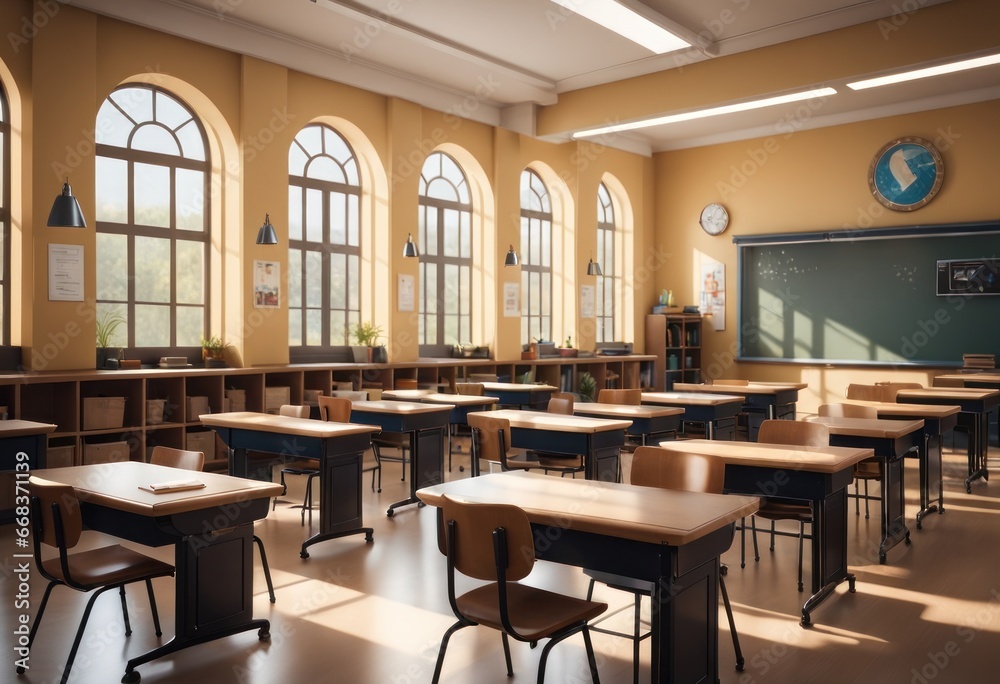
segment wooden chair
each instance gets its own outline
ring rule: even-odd
[[[866,519],[870,519],[869,500],[880,500],[879,496],[869,496],[869,481],[873,480],[878,482],[882,480],[881,460],[877,458],[871,458],[857,463],[854,468],[854,493],[847,495],[856,499],[856,515],[860,515],[860,499],[864,498],[866,506]],[[878,413],[875,407],[852,404],[837,403],[821,405],[818,410],[818,416],[864,418],[877,419]],[[859,492],[859,481],[864,481],[864,487],[865,491],[863,497]]]
[[[640,405],[641,401],[642,389],[613,389],[603,388],[599,390],[597,399],[598,403],[616,404],[623,405]]]
[[[725,462],[721,459],[705,455],[669,452],[658,447],[640,446],[634,451],[630,480],[632,485],[655,487],[671,490],[723,494],[725,475]],[[640,618],[642,596],[651,596],[654,588],[653,583],[607,573],[585,569],[585,573],[591,577],[587,595],[588,600],[592,598],[595,582],[600,581],[613,588],[634,593],[634,633],[628,634],[597,627],[600,621],[593,623],[590,628],[594,631],[631,638],[633,642],[633,677],[635,684],[639,683],[639,650],[641,641],[646,637],[641,631],[642,622]],[[745,663],[723,575],[720,571],[719,580],[721,593],[729,624],[736,656],[736,671],[743,671]]]
[[[395,389],[401,390],[418,389],[418,383],[416,379],[403,378],[395,379]]]
[[[509,420],[488,415],[470,414],[468,418],[472,434],[472,459],[483,459],[491,464],[491,468],[495,464],[500,466],[501,471],[538,469],[546,472],[551,471],[563,473],[570,472],[579,472],[579,467],[576,463],[565,464],[566,459],[542,457],[533,460],[530,454],[520,449],[509,448],[511,437]]]
[[[847,387],[846,398],[851,399],[869,401],[887,401],[885,397],[886,391],[880,385],[872,385],[856,384],[852,383]],[[889,401],[894,401],[894,397],[893,399]]]
[[[161,445],[155,445],[151,454],[149,462],[154,465],[166,466],[180,469],[200,472],[204,469],[205,457],[204,452],[177,449]],[[266,554],[262,540],[255,533],[252,540],[257,546],[261,557],[262,567],[268,591],[270,603],[275,603],[276,599]]]
[[[522,552],[533,548],[533,532],[527,516],[520,508],[511,505],[466,503],[444,497],[440,513],[439,548],[447,558],[447,582],[449,601],[457,620],[443,636],[432,680],[434,684],[439,681],[446,651],[451,635],[466,627],[480,625],[501,631],[508,678],[513,676],[508,637],[533,644],[543,639],[548,639],[540,654],[537,681],[543,683],[547,657],[555,644],[578,633],[582,633],[592,678],[598,684],[599,676],[587,622],[607,611],[607,604],[568,596],[521,583],[530,573],[534,564],[534,554]],[[456,572],[489,583],[456,596]]]
[[[781,520],[791,520],[799,523],[798,541],[798,590],[803,592],[802,572],[804,539],[813,537],[804,533],[804,526],[813,522],[811,505],[795,499],[768,497],[762,497],[760,508],[751,519],[751,524],[755,561],[759,561],[756,533],[755,518],[759,517],[771,521],[771,531],[770,549],[773,553],[775,535],[792,536],[788,533],[775,531],[775,522]],[[761,424],[758,436],[758,443],[783,444],[805,446],[829,446],[829,430],[827,426],[817,423],[798,421],[768,419]],[[741,568],[745,563],[743,552],[743,539],[741,534]]]
[[[484,396],[484,385],[480,382],[468,382],[464,383],[455,383],[456,394],[470,396]],[[457,437],[463,430],[466,426],[458,424],[453,424],[449,426],[449,450],[448,469],[450,473],[452,469],[452,440],[453,436]],[[464,466],[460,466],[460,471],[464,471]]]
[[[162,636],[151,579],[175,575],[173,566],[117,544],[81,552],[69,553],[80,541],[83,529],[83,520],[76,491],[72,486],[36,480],[30,483],[30,503],[34,564],[38,573],[48,581],[28,636],[27,648],[32,646],[52,590],[56,586],[64,586],[86,593],[93,592],[86,605],[61,678],[63,684],[67,681],[95,601],[105,591],[119,589],[126,637],[132,634],[127,608],[124,585],[145,581],[156,635]],[[58,557],[43,558],[42,545],[58,550]],[[18,664],[16,672],[23,675],[25,668]]]
[[[310,521],[313,501],[312,496],[312,484],[314,479],[319,476],[319,471],[316,467],[300,466],[285,466],[280,469],[280,482],[283,488],[283,495],[288,490],[285,479],[286,475],[305,476],[307,479],[305,493],[302,507],[302,516],[301,525],[304,526],[306,509],[309,509]],[[279,415],[284,416],[303,418],[310,418],[310,406],[282,405],[279,408]],[[273,511],[278,500],[274,499],[271,505]],[[300,506],[295,504],[292,508]]]
[[[529,452],[529,456],[542,460],[562,464],[558,471],[563,475],[572,474],[574,478],[578,472],[583,472],[585,468],[583,455],[569,456],[562,454],[535,452]],[[547,406],[547,412],[560,415],[574,415],[574,408],[575,398],[573,394],[560,392],[552,394]]]
[[[344,397],[337,397],[319,396],[318,400],[320,415],[320,419],[324,421],[342,423],[350,423],[352,400]],[[373,446],[372,451],[373,459],[365,459],[361,473],[372,472],[372,481],[371,485],[372,491],[376,491],[375,483],[377,474],[378,482],[377,492],[381,493],[381,462],[377,451]]]

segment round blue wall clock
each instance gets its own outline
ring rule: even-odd
[[[942,185],[944,172],[942,157],[934,145],[925,139],[914,137],[905,137],[889,142],[879,150],[871,161],[868,178],[871,192],[882,205],[897,211],[912,211],[925,205],[936,195]]]

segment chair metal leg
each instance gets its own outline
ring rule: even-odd
[[[633,650],[633,680],[634,684],[639,684],[639,670],[640,650],[641,628],[641,594],[636,593],[634,607],[634,627]]]
[[[156,606],[155,597],[152,586],[151,579],[147,578],[145,582],[150,605],[155,632],[156,636],[162,636],[162,631],[160,625],[157,607]]]
[[[774,550],[776,521],[772,520],[770,526],[770,542],[769,549],[772,553]]]
[[[276,600],[265,550],[261,539],[257,535],[253,535],[253,541],[258,547],[261,559],[262,566],[269,595],[270,602],[275,604]]]
[[[802,593],[803,589],[802,573],[803,557],[804,533],[804,523],[800,521],[800,527],[798,541],[799,539],[798,552],[798,591]]]
[[[743,671],[745,662],[740,645],[728,592],[725,584],[724,577],[720,573],[719,582],[720,589],[730,628],[736,659],[736,671]]]
[[[759,562],[759,551],[757,541],[755,522],[755,516],[751,516],[751,521],[752,537],[754,552],[754,558],[755,562]]]
[[[60,683],[65,684],[68,680],[70,671],[82,640],[82,636],[86,626],[95,601],[104,591],[115,588],[113,585],[96,590],[89,600],[87,604],[70,651],[70,653],[61,678]]]
[[[596,660],[590,635],[590,629],[585,625],[582,631],[592,677],[593,684],[600,684],[599,675],[597,668]]]
[[[507,669],[507,677],[513,677],[512,661],[510,651],[508,634],[505,632],[501,632],[502,642],[504,650],[505,662]]]
[[[451,626],[446,632],[442,640],[432,679],[432,684],[437,684],[439,681],[446,651],[449,641],[452,635],[459,630],[471,624],[461,620]]]
[[[30,650],[46,607],[51,591],[56,584],[55,582],[49,582],[44,593],[36,615],[30,630],[27,647]],[[17,666],[16,670],[19,675],[25,673],[25,667]]]
[[[126,595],[124,585],[120,585],[119,588],[119,592],[125,630],[125,636],[131,636],[132,632],[128,613]]]
[[[868,481],[869,480],[865,479],[865,495],[866,513],[865,518],[868,519],[870,518],[869,509],[869,492]]]

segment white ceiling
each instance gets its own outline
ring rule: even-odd
[[[561,93],[664,70],[892,16],[900,7],[899,0],[623,0],[696,44],[691,50],[659,56],[546,0],[68,0],[72,4],[103,14],[266,60],[385,95],[397,96],[434,109],[455,112],[483,122],[533,133],[533,106],[557,104]],[[1000,66],[893,87],[853,93],[840,83],[828,83],[840,92],[807,117],[796,117],[795,126],[816,127],[964,103],[1000,98]],[[767,109],[618,135],[610,144],[643,153],[683,148],[773,134],[777,124],[801,105],[784,109]],[[573,131],[561,131],[548,138],[568,140]],[[948,0],[920,0],[922,7]]]

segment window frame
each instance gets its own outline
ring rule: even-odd
[[[621,285],[621,277],[617,272],[616,263],[619,228],[612,195],[606,183],[602,182],[598,185],[597,201],[598,207],[597,216],[596,259],[602,269],[602,275],[596,277],[595,290],[595,342],[610,342],[615,340],[618,306],[618,296]],[[605,327],[610,329],[610,338],[605,336]],[[610,282],[610,293],[604,292]],[[606,312],[610,305],[610,315]]]
[[[0,190],[0,228],[3,251],[0,278],[0,304],[3,310],[0,319],[0,345],[8,347],[11,343],[11,284],[12,280],[11,267],[11,192],[10,188],[11,170],[11,136],[10,113],[5,90],[0,83],[0,134],[2,134],[2,145],[0,145],[0,162],[3,181]]]
[[[538,195],[542,206],[548,205],[548,210],[537,210],[524,206],[523,193],[520,202],[521,240],[521,279],[522,327],[521,336],[522,344],[529,344],[533,338],[550,341],[553,335],[553,310],[554,302],[552,265],[554,261],[553,240],[555,232],[550,190],[539,174],[531,168],[527,168],[522,171],[522,178],[527,174],[529,179],[528,186],[531,187],[530,178],[535,178],[545,194]],[[533,226],[537,225],[542,230],[548,230],[548,265],[533,262],[532,255],[535,250],[532,243]],[[548,278],[548,302],[543,301],[544,288],[539,282],[538,303],[539,314],[535,315],[531,314],[531,300],[535,293],[531,283],[533,274],[538,274],[540,281]],[[545,240],[540,236],[537,251],[541,254],[544,250]],[[537,320],[538,335],[532,333],[532,320]],[[549,313],[544,313],[546,306]]]

